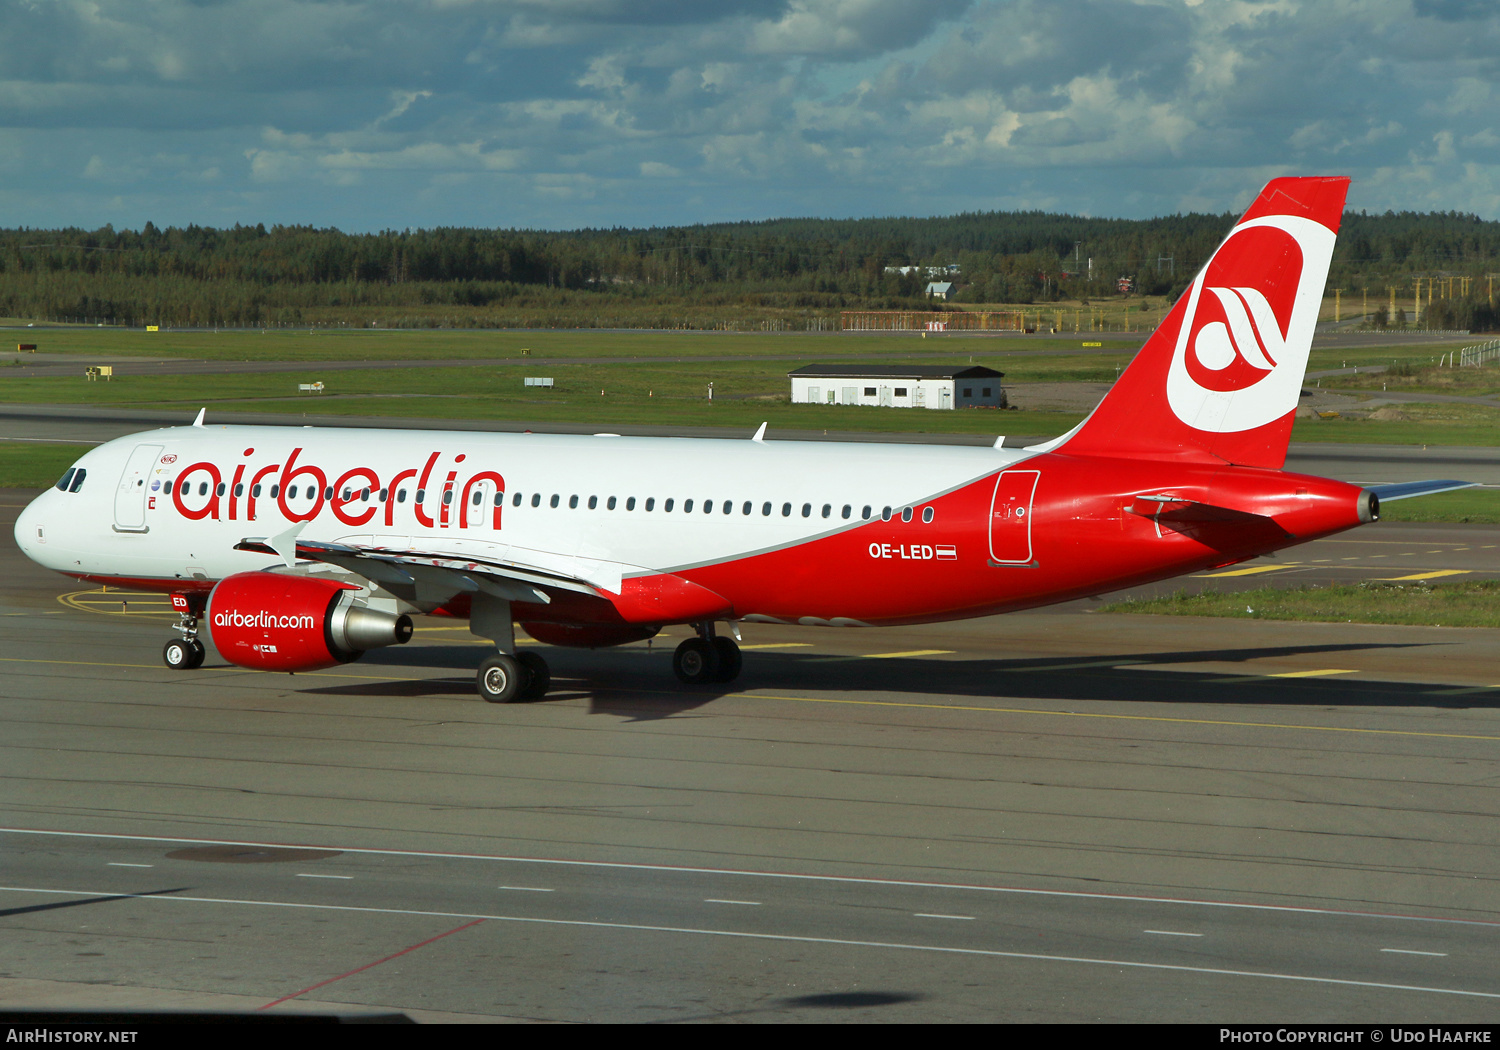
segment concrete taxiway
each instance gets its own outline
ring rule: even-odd
[[[1052,611],[921,628],[851,631],[746,626],[746,672],[732,687],[689,691],[670,676],[674,637],[600,652],[548,650],[556,688],[544,702],[490,707],[473,698],[472,671],[485,647],[462,628],[425,618],[413,644],[323,672],[290,676],[238,671],[215,655],[196,673],[168,672],[158,656],[172,620],[160,598],[86,589],[30,565],[8,540],[24,492],[0,492],[0,726],[0,923],[6,946],[0,1001],[8,1005],[406,1012],[419,1020],[933,1020],[1490,1021],[1500,1006],[1495,820],[1500,813],[1500,674],[1492,631],[1097,615],[1082,602]],[[1475,572],[1499,569],[1500,529],[1432,526],[1378,526],[1296,552],[1335,573],[1355,541],[1390,541],[1403,569],[1454,564]]]

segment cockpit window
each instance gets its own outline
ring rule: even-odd
[[[74,467],[68,469],[55,486],[60,491],[74,493],[79,491],[86,477],[86,469]]]
[[[87,469],[79,468],[76,472],[68,491],[71,493],[77,493],[81,488],[86,477]]]

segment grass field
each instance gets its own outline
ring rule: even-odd
[[[1264,588],[1226,593],[1208,591],[1192,596],[1182,591],[1167,598],[1109,603],[1099,607],[1098,612],[1229,617],[1236,618],[1463,627],[1500,627],[1500,581],[1488,580],[1431,586],[1382,582],[1288,589]]]
[[[54,484],[74,461],[93,446],[64,444],[49,444],[25,442],[0,442],[0,488],[42,488]]]
[[[881,362],[903,359],[943,365],[985,364],[1006,373],[1006,383],[1113,381],[1135,352],[1137,341],[1102,335],[1060,339],[1019,336],[971,338],[896,335],[565,330],[554,331],[346,330],[193,331],[150,333],[137,330],[57,327],[25,329],[16,337],[38,342],[42,360],[49,354],[226,360],[370,362],[371,368],[320,374],[314,371],[211,376],[118,377],[111,383],[90,383],[78,378],[29,378],[0,367],[0,401],[280,412],[599,424],[756,426],[762,421],[794,428],[907,433],[955,433],[1054,436],[1076,424],[1084,413],[963,411],[946,413],[788,404],[786,372],[805,354],[810,360],[859,359],[878,352]],[[1478,405],[1427,404],[1402,407],[1406,420],[1299,420],[1293,434],[1298,441],[1386,444],[1493,445],[1500,434],[1500,410]],[[1405,361],[1418,375],[1445,347],[1421,346],[1313,352],[1310,369]],[[485,360],[469,367],[388,369],[380,363],[401,360]],[[553,376],[559,386],[547,394],[522,386],[524,376]],[[1496,368],[1459,370],[1474,384],[1500,374]],[[326,396],[297,395],[298,383],[324,381]]]

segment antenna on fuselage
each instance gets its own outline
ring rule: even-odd
[[[763,443],[765,434],[767,429],[767,422],[762,422],[762,423],[754,435],[751,440],[759,443]]]
[[[1001,434],[995,441],[992,447],[996,449],[1002,449],[1004,446],[1005,436]]]
[[[202,428],[204,424],[206,413],[206,407],[201,409],[191,426]]]

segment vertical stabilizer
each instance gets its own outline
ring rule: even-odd
[[[1065,453],[1211,461],[1280,469],[1284,461],[1349,180],[1345,178],[1280,178],[1268,183],[1094,412],[1072,433],[1050,447]]]

